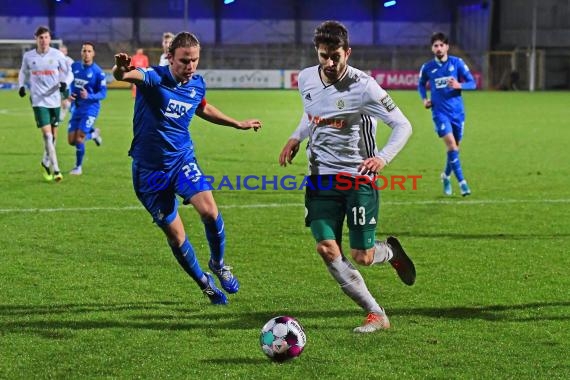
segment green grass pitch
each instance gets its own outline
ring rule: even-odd
[[[409,143],[383,175],[423,175],[416,190],[383,191],[378,238],[397,235],[416,263],[418,280],[412,288],[402,284],[389,266],[360,268],[371,291],[386,309],[393,326],[392,330],[364,336],[351,333],[365,316],[339,289],[316,254],[310,231],[304,227],[303,192],[282,190],[234,191],[223,189],[214,193],[227,225],[227,260],[243,285],[227,307],[213,307],[178,266],[159,231],[138,202],[132,190],[128,150],[132,133],[132,101],[129,91],[110,91],[98,120],[104,140],[102,147],[88,142],[83,177],[68,176],[76,154],[66,140],[66,124],[56,145],[65,180],[57,185],[44,182],[40,172],[42,142],[27,99],[20,99],[15,92],[0,91],[0,379],[49,378],[329,379],[518,378],[566,379],[570,377],[570,110],[569,93],[466,92],[467,123],[461,158],[473,195],[464,199],[458,195],[443,197],[439,178],[444,162],[444,147],[433,131],[430,112],[423,108],[416,92],[390,92],[411,122],[415,131]],[[278,153],[300,118],[301,102],[296,91],[211,91],[207,100],[235,118],[261,118],[265,124],[261,132],[243,132],[194,119],[191,129],[199,161],[205,173],[217,177],[243,175],[304,175],[307,163],[303,153],[287,168],[278,167]],[[293,315],[304,325],[309,341],[300,359],[280,365],[268,361],[259,348],[259,330],[269,318],[283,314]],[[203,268],[207,266],[208,252],[202,226],[194,210],[184,206],[180,211]],[[378,139],[383,144],[390,130],[379,124]]]

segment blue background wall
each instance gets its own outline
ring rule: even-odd
[[[351,30],[352,42],[356,44],[393,46],[426,45],[426,36],[437,30],[448,32],[455,41],[482,49],[504,46],[528,46],[534,0],[399,0],[395,7],[383,8],[383,0],[235,0],[232,4],[224,5],[222,0],[63,0],[0,0],[0,39],[30,38],[36,26],[42,23],[52,27],[56,35],[66,40],[80,40],[91,39],[102,42],[132,41],[156,42],[164,31],[190,30],[198,34],[203,43],[230,44],[265,43],[309,43],[314,26],[325,19],[337,19],[346,23]],[[570,47],[570,0],[542,0],[537,2],[537,45],[547,47]],[[189,9],[185,13],[185,2]]]
[[[36,26],[40,24],[50,25],[56,36],[65,40],[80,40],[91,39],[102,42],[127,40],[156,41],[165,30],[177,31],[190,30],[196,33],[204,43],[233,44],[260,43],[309,43],[315,25],[326,19],[335,19],[345,22],[351,30],[352,43],[370,45],[407,45],[426,44],[426,35],[437,30],[449,31],[456,1],[448,0],[429,1],[401,0],[395,7],[383,8],[383,1],[369,0],[347,2],[343,0],[236,0],[232,4],[224,5],[222,0],[187,0],[188,10],[185,14],[185,0],[168,0],[158,2],[154,0],[127,1],[105,0],[21,0],[17,1],[0,0],[0,39],[30,38]]]

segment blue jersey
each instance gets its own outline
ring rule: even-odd
[[[462,88],[467,90],[476,89],[476,83],[468,67],[461,58],[449,55],[447,61],[442,62],[434,58],[423,65],[420,70],[419,77],[418,90],[422,99],[427,99],[426,85],[429,81],[430,87],[433,117],[436,118],[440,113],[450,117],[458,117],[463,118],[464,110],[463,101],[461,95],[461,91],[448,87],[448,79],[454,77],[457,81],[462,82]]]
[[[185,84],[178,83],[172,76],[168,66],[153,66],[149,68],[138,68],[144,75],[143,82],[137,84],[133,125],[133,131],[134,135],[129,154],[140,167],[153,170],[169,170],[183,157],[193,156],[194,150],[188,127],[194,114],[204,98],[206,91],[205,83],[201,75],[195,75]]]
[[[100,109],[100,101],[106,97],[107,90],[106,83],[106,76],[102,69],[94,62],[90,66],[85,65],[80,61],[76,61],[70,66],[73,73],[74,79],[71,85],[70,92],[76,96],[74,103],[74,109],[73,113],[80,115],[88,114],[92,116],[97,116]],[[82,99],[79,94],[81,89],[85,89],[88,93],[87,99]]]

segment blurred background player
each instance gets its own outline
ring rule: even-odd
[[[476,89],[476,83],[468,67],[461,58],[448,55],[449,45],[448,37],[439,31],[431,36],[431,49],[435,57],[421,66],[419,77],[418,90],[426,109],[431,108],[432,116],[436,132],[443,141],[447,149],[446,165],[441,177],[443,185],[443,191],[445,195],[452,195],[451,174],[453,172],[459,184],[461,195],[466,196],[472,194],[464,176],[459,156],[459,144],[463,137],[465,116],[462,94],[462,90],[472,90]],[[431,100],[427,96],[426,85],[429,81]]]
[[[71,69],[71,66],[74,61],[71,57],[68,56],[68,49],[66,45],[62,45],[58,48],[64,55],[69,66],[68,74],[65,81],[67,86],[67,90],[62,93],[62,97],[60,115],[60,122],[64,122],[67,113],[71,111],[71,100],[69,99],[70,91],[70,87],[73,81],[73,73]]]
[[[72,64],[72,68],[74,80],[71,87],[71,98],[74,104],[74,110],[72,114],[68,129],[68,143],[76,148],[76,161],[75,166],[70,172],[71,175],[81,175],[83,159],[85,154],[85,141],[93,139],[97,146],[101,145],[102,141],[99,128],[95,128],[95,122],[100,110],[100,101],[106,97],[107,90],[106,83],[106,77],[104,71],[94,62],[95,50],[94,44],[90,42],[85,42],[82,44],[81,57],[81,61],[77,61]]]
[[[138,48],[135,53],[136,54],[131,57],[131,65],[135,67],[136,68],[148,68],[150,64],[149,63],[149,59],[142,48]],[[136,96],[136,86],[133,84],[131,84],[132,97],[135,98]]]
[[[159,64],[159,66],[167,66],[169,65],[168,56],[168,52],[169,46],[171,42],[174,37],[174,34],[170,32],[165,32],[164,34],[163,32],[162,42],[162,46],[163,52],[160,57]]]
[[[134,107],[133,131],[134,135],[129,154],[132,158],[133,186],[138,199],[152,216],[153,220],[164,232],[169,246],[179,264],[196,283],[212,304],[223,305],[228,303],[226,294],[217,288],[212,275],[202,271],[194,250],[187,237],[184,225],[178,211],[178,196],[182,198],[184,205],[191,204],[199,214],[203,223],[210,250],[209,267],[218,278],[223,289],[230,293],[236,293],[239,289],[239,282],[225,262],[225,228],[223,219],[212,194],[212,186],[204,178],[195,156],[195,148],[188,128],[194,114],[212,123],[245,130],[262,128],[258,119],[236,120],[226,115],[205,100],[206,86],[203,78],[196,74],[200,56],[200,44],[195,35],[187,32],[181,32],[175,36],[169,48],[169,66],[154,66],[150,69],[135,68],[131,57],[124,53],[116,54],[113,75],[115,79],[132,83],[139,87]]]
[[[30,89],[30,98],[37,127],[41,130],[44,142],[44,152],[41,164],[44,178],[49,181],[54,180],[59,183],[63,178],[59,168],[55,145],[60,118],[61,92],[65,92],[67,88],[66,80],[69,69],[68,64],[63,53],[56,49],[50,47],[51,35],[49,28],[41,26],[35,30],[36,48],[24,53],[18,79],[20,97],[24,97],[26,93],[25,83],[29,83]]]

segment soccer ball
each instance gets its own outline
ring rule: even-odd
[[[260,338],[260,345],[263,352],[272,360],[280,362],[286,361],[300,356],[306,343],[306,335],[302,326],[296,319],[290,316],[278,316],[268,321],[262,328]]]

